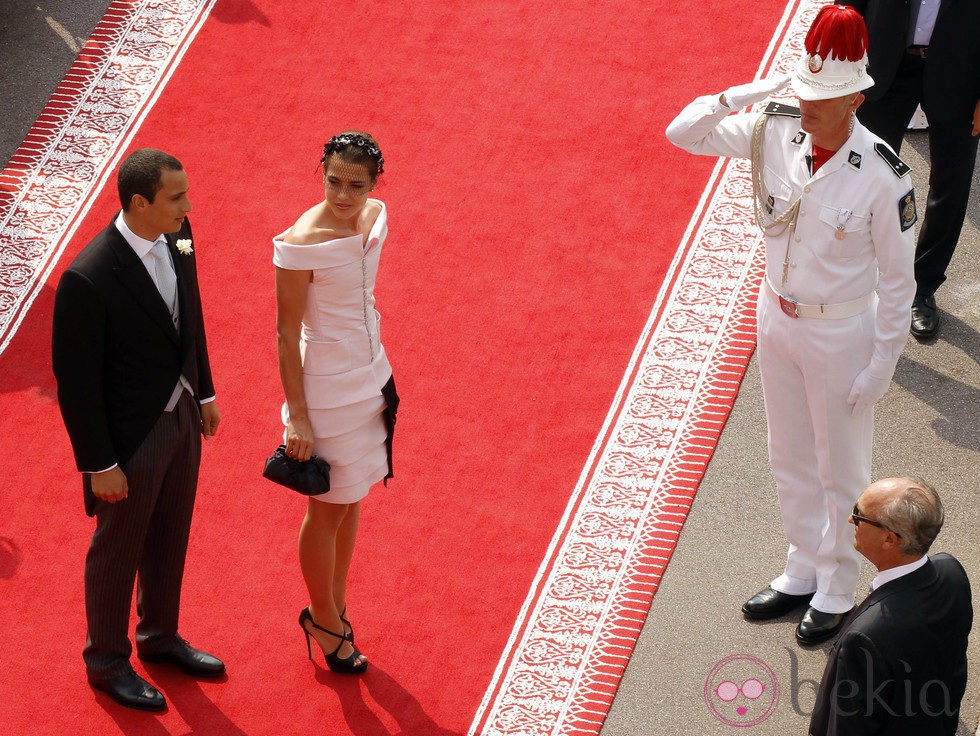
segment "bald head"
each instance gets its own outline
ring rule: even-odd
[[[905,558],[917,559],[926,553],[942,528],[944,517],[942,504],[937,493],[933,487],[921,479],[909,477],[881,479],[868,487],[858,502],[862,514],[878,521],[899,538],[894,552]]]

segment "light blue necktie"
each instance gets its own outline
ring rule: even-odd
[[[155,265],[156,285],[170,312],[176,328],[177,324],[176,308],[177,304],[176,276],[167,248],[165,241],[156,241],[151,250]]]

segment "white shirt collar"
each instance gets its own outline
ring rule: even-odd
[[[872,591],[887,583],[913,572],[925,565],[928,560],[928,556],[924,555],[917,560],[910,563],[892,568],[882,571],[875,575],[871,583],[871,587]]]
[[[124,215],[121,209],[116,218],[114,223],[117,229],[126,241],[133,249],[137,256],[142,260],[147,256],[156,242],[167,242],[162,234],[156,241],[150,241],[143,238],[134,233],[125,221]]]

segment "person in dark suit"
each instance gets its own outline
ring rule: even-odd
[[[963,566],[950,554],[925,555],[943,525],[943,508],[935,490],[919,478],[890,478],[873,483],[859,498],[850,521],[856,526],[854,546],[880,570],[872,582],[872,592],[856,611],[831,650],[818,694],[809,729],[810,736],[851,736],[881,734],[892,736],[953,736],[957,730],[958,714],[967,679],[966,649],[973,618],[971,588]]]
[[[171,664],[194,676],[215,676],[225,672],[222,661],[190,646],[177,633],[181,585],[200,462],[201,436],[212,438],[220,421],[208,357],[191,230],[186,216],[191,210],[187,176],[177,158],[156,149],[139,149],[123,160],[117,176],[122,212],[81,251],[61,277],[56,293],[53,323],[53,365],[62,415],[82,477],[86,512],[97,521],[85,562],[85,594],[88,635],[83,655],[90,684],[123,705],[147,711],[166,708],[164,696],[134,672],[129,660],[132,649],[127,630],[134,583],[138,575],[136,644],[138,656],[145,661]]]
[[[934,294],[946,278],[946,270],[952,258],[966,214],[980,135],[980,2],[973,0],[837,0],[838,4],[850,4],[864,17],[869,35],[869,73],[875,81],[857,115],[860,121],[899,152],[908,123],[919,103],[928,118],[931,166],[925,216],[917,243],[915,269],[917,292],[912,307],[911,333],[919,340],[934,338],[940,326]]]

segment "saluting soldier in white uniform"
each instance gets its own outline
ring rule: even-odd
[[[867,74],[867,33],[862,18],[850,6],[830,5],[820,10],[805,40],[806,51],[790,77],[757,82],[696,99],[666,129],[669,140],[693,154],[751,158],[757,222],[765,233],[766,276],[759,295],[757,337],[768,430],[770,459],[789,548],[785,569],[768,587],[748,600],[741,610],[748,619],[776,618],[809,603],[795,634],[802,645],[818,644],[836,634],[852,607],[860,563],[848,522],[854,503],[870,481],[874,405],[886,391],[908,336],[909,310],[916,289],[913,273],[915,202],[908,168],[886,144],[856,121],[855,112],[873,81]],[[762,114],[729,114],[762,100],[791,81],[801,107],[771,103]]]

